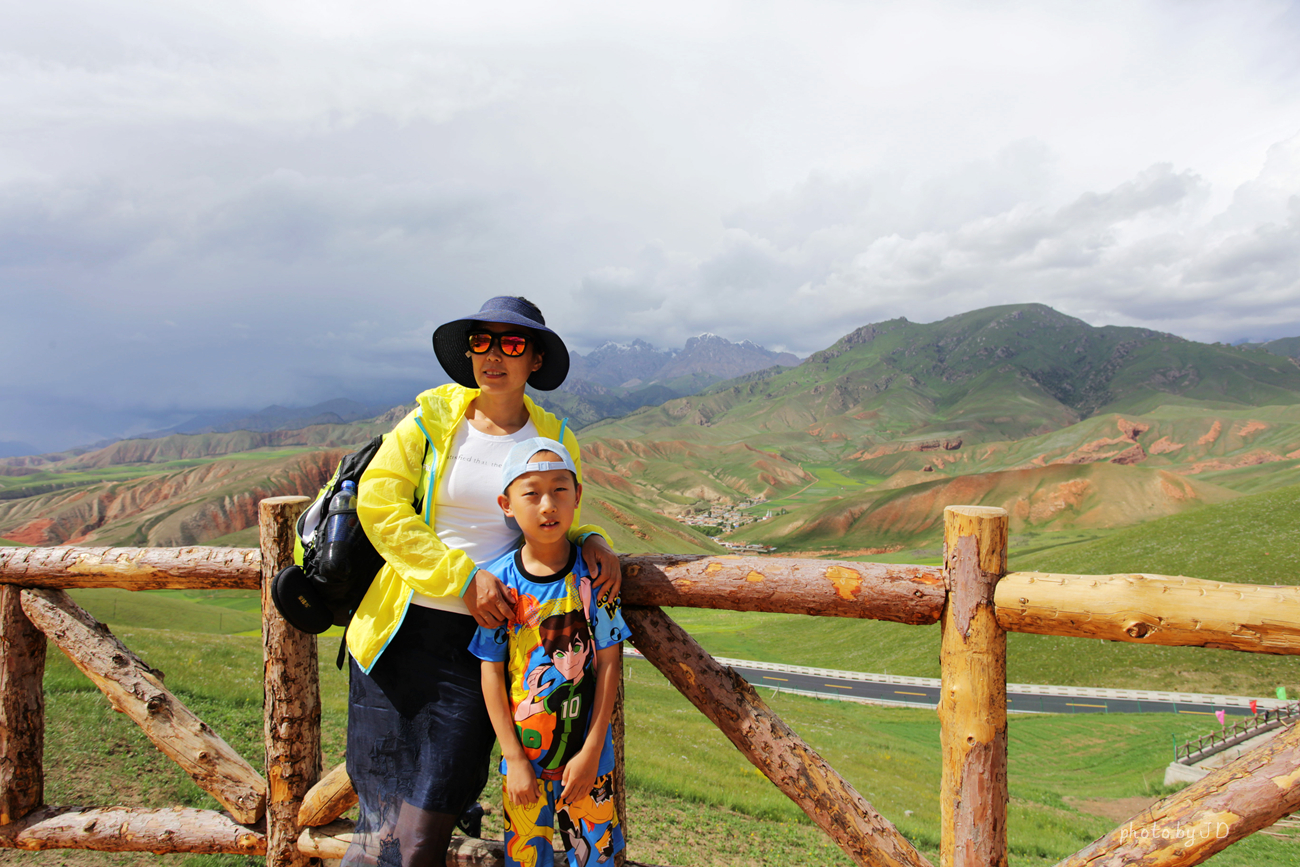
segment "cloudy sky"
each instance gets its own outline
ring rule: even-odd
[[[577,351],[638,337],[668,349],[705,330],[807,355],[861,324],[901,316],[922,322],[989,305],[1039,300],[1094,324],[1144,325],[1210,342],[1300,335],[1300,4],[1283,2],[711,2],[429,2],[53,0],[6,4],[0,38],[0,289],[4,297],[0,437],[53,449],[179,422],[195,410],[307,404],[334,397],[400,399],[442,379],[429,345],[430,330],[496,294],[527,294]]]

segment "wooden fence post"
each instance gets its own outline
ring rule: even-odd
[[[1008,512],[999,508],[956,506],[945,508],[944,565],[949,592],[942,616],[941,670],[942,686],[938,712],[941,725],[941,867],[1004,867],[1007,863],[1007,815],[1008,805],[1006,665],[1006,633],[997,623],[994,594],[998,580],[1006,573]]]
[[[304,796],[319,778],[323,767],[320,734],[321,708],[316,637],[293,628],[280,616],[271,598],[271,581],[279,570],[292,562],[295,520],[309,501],[305,496],[264,498],[259,505],[259,522],[262,563],[262,601],[264,664],[264,727],[266,754],[267,803],[266,808],[267,843],[266,864],[270,867],[319,864],[318,860],[299,852],[297,842],[299,834],[298,813]]]
[[[0,827],[18,821],[43,803],[43,761],[44,715],[43,677],[47,644],[44,634],[31,623],[22,609],[20,599],[21,587],[0,584]]]

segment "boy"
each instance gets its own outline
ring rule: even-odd
[[[514,445],[505,460],[499,506],[520,525],[523,546],[485,568],[503,581],[515,609],[510,622],[496,629],[479,628],[469,648],[481,661],[483,698],[503,753],[506,863],[545,867],[553,864],[552,827],[558,824],[568,865],[608,864],[623,847],[622,831],[614,809],[612,788],[613,748],[609,729],[621,665],[621,641],[629,634],[616,599],[593,605],[591,582],[577,546],[567,539],[581,492],[572,458],[560,442],[539,437]]]

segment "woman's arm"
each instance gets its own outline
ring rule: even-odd
[[[561,776],[564,788],[561,804],[570,805],[585,798],[590,794],[598,774],[600,759],[611,720],[620,678],[622,658],[622,643],[617,643],[596,651],[596,688],[594,704],[585,741],[580,751],[565,766]]]
[[[535,804],[540,797],[540,792],[532,765],[518,738],[509,706],[504,662],[482,661],[481,666],[481,682],[487,711],[507,765],[506,791],[512,802],[521,805]]]
[[[610,545],[608,537],[601,527],[594,525],[584,525],[580,523],[582,505],[580,500],[574,516],[574,524],[569,533],[569,540],[582,545],[583,558],[601,604],[620,594],[622,577],[620,561]],[[582,481],[581,450],[575,433],[569,429],[565,434],[565,445],[573,459],[577,472],[579,485]]]
[[[364,530],[374,546],[405,583],[424,595],[435,597],[460,596],[466,588],[476,565],[467,554],[445,545],[415,509],[416,487],[420,481],[427,447],[430,461],[436,461],[436,455],[412,413],[400,422],[388,435],[363,475],[358,494],[358,516]],[[422,503],[430,493],[422,490]]]

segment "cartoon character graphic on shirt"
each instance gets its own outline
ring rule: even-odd
[[[564,766],[583,746],[596,688],[592,668],[594,649],[590,629],[583,608],[552,615],[542,620],[539,627],[540,645],[531,656],[529,670],[524,680],[529,693],[515,708],[514,718],[521,742],[529,758],[537,762],[540,776],[554,778],[559,776]]]

